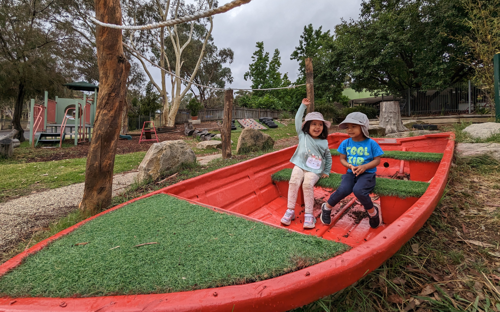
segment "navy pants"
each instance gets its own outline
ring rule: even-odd
[[[353,192],[356,197],[363,206],[364,206],[365,210],[369,210],[373,208],[373,203],[369,195],[374,188],[376,183],[375,173],[364,173],[359,176],[357,176],[350,172],[345,173],[347,174],[342,175],[342,180],[339,188],[332,194],[328,200],[328,204],[333,207],[337,204],[343,199],[349,195]]]

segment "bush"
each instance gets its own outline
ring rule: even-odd
[[[192,98],[186,107],[190,112],[190,115],[193,116],[198,116],[199,111],[203,108],[203,107],[200,102],[197,101],[196,98]]]
[[[378,113],[379,115],[379,110],[376,108],[371,107],[367,106],[356,106],[358,107],[349,108],[345,108],[344,110],[345,116],[353,112],[360,112],[365,114],[370,119],[378,118],[377,117]]]
[[[335,123],[342,116],[342,112],[338,109],[335,107],[333,103],[327,103],[319,101],[315,103],[315,110],[321,113],[326,120],[331,120]]]

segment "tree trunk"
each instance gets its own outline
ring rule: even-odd
[[[13,128],[17,130],[18,132],[15,138],[20,140],[20,142],[24,142],[25,141],[24,134],[24,129],[22,128],[21,121],[25,92],[25,88],[24,83],[20,82],[19,84],[18,95],[15,105],[12,123]]]
[[[99,72],[99,90],[94,127],[94,132],[87,159],[84,193],[80,208],[84,213],[95,214],[111,204],[112,193],[113,169],[117,143],[119,135],[123,108],[126,104],[126,87],[127,79],[130,69],[130,65],[123,52],[121,30],[97,26],[96,42]],[[121,25],[122,18],[120,0],[95,0],[96,18],[102,22]]]
[[[408,130],[403,124],[401,118],[399,102],[397,101],[392,101],[388,102],[380,102],[380,111],[379,126],[385,128],[387,134],[406,131]]]
[[[231,158],[231,124],[232,120],[233,100],[233,90],[225,90],[223,125],[221,130],[222,146],[222,158],[225,159]]]
[[[121,127],[120,134],[125,135],[128,133],[128,121],[129,103],[127,99],[125,102],[125,103],[121,117]]]
[[[314,79],[313,68],[312,59],[310,58],[306,58],[305,60],[306,72],[306,89],[307,97],[310,101],[311,104],[307,106],[307,113],[313,112],[315,111],[314,96]]]

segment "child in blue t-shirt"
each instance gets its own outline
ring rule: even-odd
[[[340,129],[346,129],[350,138],[343,141],[337,149],[340,154],[340,161],[342,165],[348,168],[347,173],[342,176],[342,181],[339,187],[322,206],[321,220],[323,224],[329,225],[331,222],[331,209],[344,198],[353,192],[356,197],[368,213],[369,217],[369,223],[372,228],[377,228],[382,222],[382,215],[379,205],[373,203],[369,195],[376,185],[376,167],[380,162],[380,156],[384,154],[378,143],[369,138],[368,128],[369,124],[369,120],[365,114],[359,112],[355,112],[348,115],[344,121],[339,126]]]

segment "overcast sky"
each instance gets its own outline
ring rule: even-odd
[[[287,73],[292,82],[296,81],[298,70],[298,62],[290,59],[290,55],[299,44],[299,40],[305,25],[312,24],[315,30],[321,26],[324,31],[329,30],[333,32],[335,25],[339,24],[342,18],[346,20],[352,18],[357,19],[359,15],[361,0],[252,0],[251,2],[228,12],[214,16],[214,28],[212,33],[215,44],[218,48],[225,48],[230,47],[234,52],[234,62],[230,65],[225,65],[231,68],[234,81],[229,87],[236,88],[249,88],[252,82],[244,80],[243,75],[249,69],[249,65],[252,61],[251,57],[256,49],[256,42],[263,41],[265,50],[272,57],[275,49],[279,48],[282,64],[280,73]],[[219,0],[219,6],[228,3],[232,0]]]

